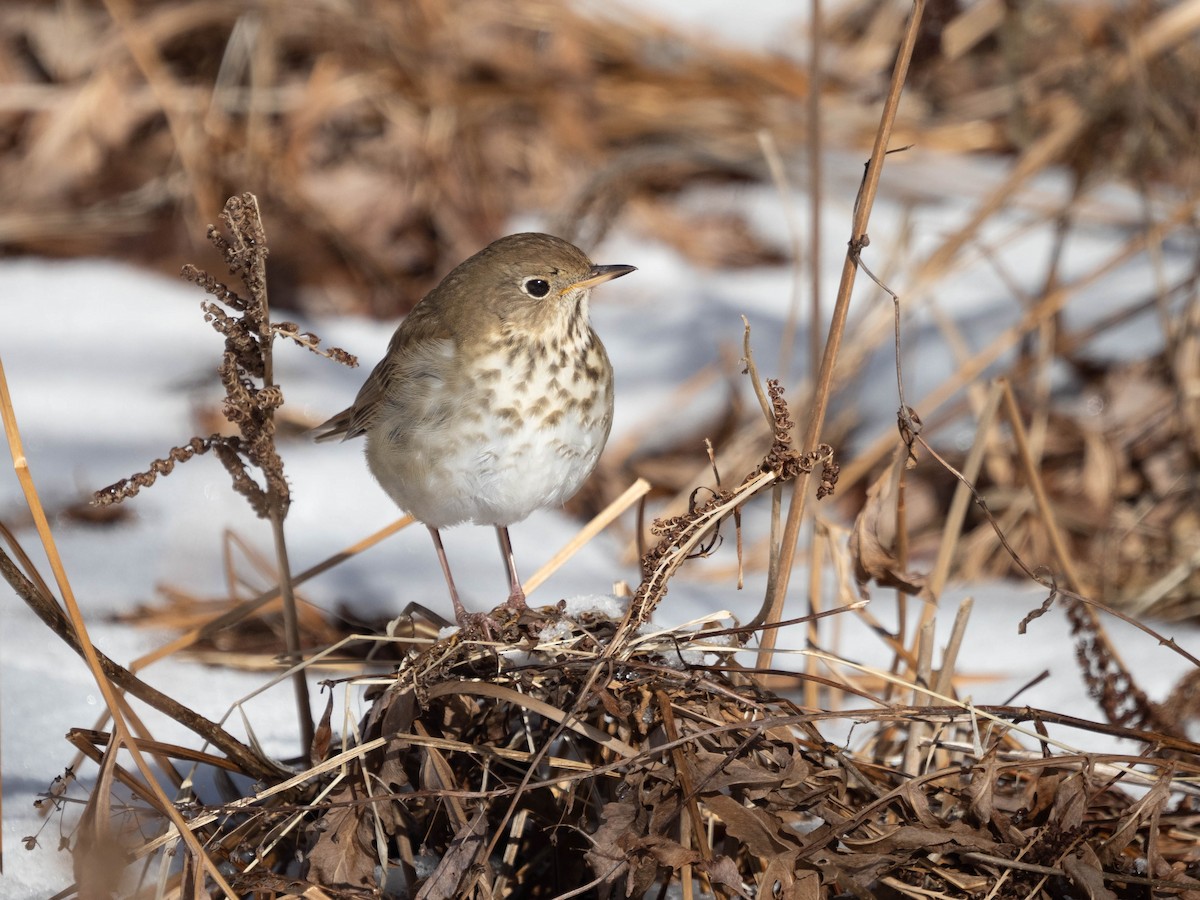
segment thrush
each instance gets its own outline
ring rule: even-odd
[[[352,406],[322,424],[317,440],[365,436],[368,468],[399,507],[427,526],[433,540],[460,627],[471,620],[459,597],[438,530],[464,522],[495,527],[509,582],[508,607],[518,611],[527,607],[507,528],[538,509],[559,506],[574,495],[594,468],[610,432],[613,412],[613,373],[605,348],[590,325],[588,309],[591,288],[636,270],[629,265],[594,265],[581,250],[556,236],[524,232],[499,239],[456,267],[414,307],[395,332],[385,355],[362,386]]]

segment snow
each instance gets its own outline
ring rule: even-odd
[[[732,14],[728,3],[723,0],[690,0],[686,3],[656,2],[650,4],[622,2],[599,2],[595,0],[578,0],[576,7],[597,19],[650,22],[693,35],[698,42],[724,44],[732,49],[765,50],[776,53],[793,53],[795,47],[805,42],[805,25],[808,20],[808,4],[798,4],[784,0],[756,0],[753,15]]]

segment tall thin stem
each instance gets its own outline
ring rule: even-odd
[[[858,266],[858,258],[867,241],[867,228],[896,114],[924,10],[926,0],[914,0],[911,16],[898,53],[889,90],[884,106],[874,145],[855,210],[851,238],[843,266],[838,294],[820,368],[813,405],[805,434],[803,448],[817,447],[828,406],[833,375],[843,335]],[[802,471],[795,481],[784,531],[779,573],[773,594],[768,598],[760,615],[767,624],[780,620],[795,557],[810,477]],[[763,632],[757,662],[759,668],[770,668],[778,629],[767,629]]]
[[[282,604],[287,665],[292,667],[301,661],[300,638],[297,607],[284,531],[284,520],[290,499],[285,493],[286,483],[267,477],[268,508],[276,554]],[[271,326],[266,277],[266,245],[257,198],[248,195],[253,207],[253,215],[263,246],[253,256],[253,271],[248,281],[253,299],[260,304],[258,330],[263,371],[263,391],[277,388],[273,379],[273,347],[275,334]],[[312,747],[315,732],[306,673],[300,668],[292,676],[303,754],[307,755]]]

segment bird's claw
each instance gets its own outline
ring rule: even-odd
[[[463,634],[478,634],[488,641],[494,641],[501,629],[501,625],[490,615],[486,613],[473,613],[463,612],[455,616],[460,630]]]
[[[520,589],[516,589],[511,592],[505,603],[505,607],[517,613],[525,612],[529,609],[524,591]]]

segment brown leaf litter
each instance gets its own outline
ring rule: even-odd
[[[562,896],[585,885],[611,896],[643,896],[674,880],[689,881],[727,897],[873,895],[885,885],[904,896],[966,895],[990,885],[1021,897],[1052,882],[1095,896],[1133,896],[1150,886],[1200,898],[1194,787],[1181,777],[1200,774],[1196,759],[1081,755],[1048,746],[1045,757],[1020,750],[1013,725],[1042,715],[1031,708],[944,706],[913,710],[878,705],[831,715],[770,694],[731,661],[728,635],[716,630],[646,632],[592,611],[567,615],[550,607],[504,620],[499,644],[477,643],[461,633],[412,656],[371,691],[373,701],[323,798],[307,808],[307,881],[342,897],[379,889],[379,862],[390,858],[387,886],[430,897]],[[904,772],[882,750],[901,741],[910,720],[938,723],[920,772]],[[822,728],[835,717],[888,737],[873,754],[846,750],[823,737]],[[247,874],[234,882],[250,891],[268,877]],[[990,730],[982,748],[967,737],[986,723]]]

